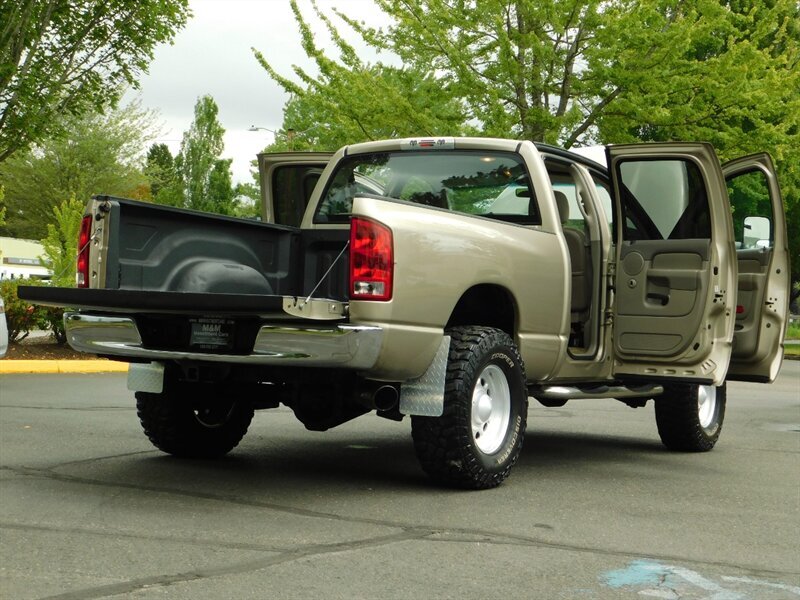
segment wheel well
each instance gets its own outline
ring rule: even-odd
[[[496,328],[506,332],[513,338],[516,326],[516,304],[508,289],[495,285],[485,284],[472,287],[463,294],[453,310],[446,326],[446,328],[463,325],[480,325]]]

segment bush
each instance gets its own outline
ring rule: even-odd
[[[17,288],[21,285],[42,285],[41,281],[37,279],[0,280],[0,294],[4,300],[8,331],[9,342],[18,342],[26,338],[32,329],[38,328],[51,331],[59,344],[66,343],[66,338],[63,322],[64,308],[39,306],[31,304],[17,296]]]
[[[60,307],[36,306],[37,320],[37,324],[40,329],[46,330],[50,330],[58,344],[65,344],[67,340],[66,335],[63,317],[65,308]]]
[[[37,327],[37,312],[36,307],[18,298],[17,289],[19,285],[38,285],[39,281],[24,279],[0,280],[0,291],[5,305],[9,342],[19,341],[27,337],[31,329]]]

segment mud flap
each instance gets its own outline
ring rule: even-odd
[[[127,384],[128,390],[160,394],[163,390],[164,372],[164,364],[159,362],[154,362],[150,363],[131,363],[129,366]]]
[[[403,383],[401,387],[399,412],[406,415],[412,415],[436,417],[443,415],[444,388],[450,341],[450,336],[443,336],[441,343],[432,362],[426,371],[420,378]]]

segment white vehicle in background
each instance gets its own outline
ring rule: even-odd
[[[0,358],[4,357],[6,354],[8,346],[8,331],[3,300],[0,296]]]

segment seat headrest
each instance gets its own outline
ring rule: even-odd
[[[569,204],[567,196],[563,192],[559,191],[554,191],[554,194],[560,218],[562,224],[567,222],[569,219]]]

